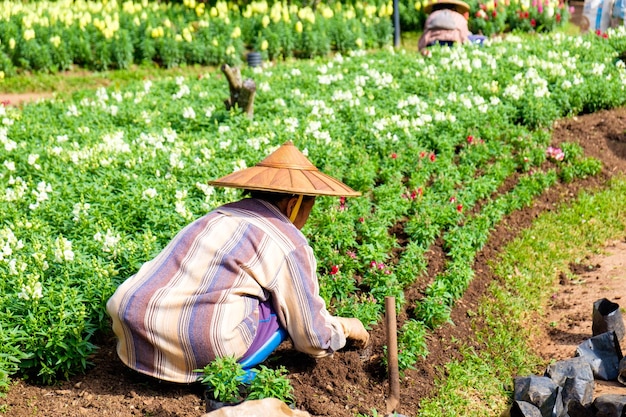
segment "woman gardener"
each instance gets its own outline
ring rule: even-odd
[[[216,186],[246,189],[250,197],[217,208],[183,228],[156,257],[142,266],[137,273],[121,284],[107,303],[107,311],[112,319],[114,332],[118,339],[117,352],[124,364],[141,373],[166,381],[188,383],[197,381],[199,374],[194,372],[220,356],[235,356],[246,370],[264,361],[288,336],[297,350],[315,357],[324,357],[345,346],[347,338],[364,347],[370,337],[359,319],[331,316],[320,296],[313,252],[301,230],[307,220],[317,196],[356,196],[360,194],[341,182],[320,172],[291,142],[287,142],[255,166],[239,171],[209,183]]]

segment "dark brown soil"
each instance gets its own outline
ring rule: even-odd
[[[561,121],[554,129],[553,144],[557,145],[564,141],[580,143],[588,155],[602,160],[604,167],[601,174],[594,178],[556,186],[547,191],[533,205],[506,218],[492,235],[484,249],[478,254],[474,267],[476,275],[464,297],[457,302],[452,314],[454,325],[445,325],[428,336],[428,357],[416,365],[416,370],[407,371],[401,381],[400,405],[395,411],[407,415],[417,415],[422,399],[434,393],[434,380],[445,377],[441,370],[445,363],[460,356],[458,341],[472,343],[470,337],[474,331],[470,326],[468,310],[475,310],[477,302],[494,277],[488,265],[503,246],[517,236],[520,230],[527,228],[539,214],[575,197],[581,189],[598,189],[604,187],[610,178],[626,171],[626,109],[616,109]],[[17,379],[5,398],[0,399],[7,407],[6,415],[15,417],[38,416],[78,416],[82,415],[121,416],[198,417],[205,411],[201,387],[160,383],[138,375],[124,367],[116,358],[113,340],[105,340],[92,359],[94,366],[86,373],[52,387],[40,387]],[[364,362],[356,350],[348,348],[329,358],[315,360],[291,350],[288,343],[283,344],[272,358],[288,368],[298,407],[316,416],[351,417],[358,413],[372,415],[374,408],[381,416],[385,411],[389,388],[385,370],[381,363],[386,338],[383,325],[372,329],[372,352]],[[574,299],[562,297],[551,308],[569,319],[560,332],[548,324],[554,317],[546,317],[545,333],[537,342],[537,351],[548,359],[560,355],[568,356],[570,351],[561,349],[565,343],[579,343],[580,337],[589,337],[589,333],[569,333],[574,320],[583,328],[590,318],[589,306],[577,304]],[[428,276],[420,277],[414,288],[407,291],[407,300],[419,299],[427,281],[443,268],[444,258],[440,247],[434,246],[429,257]],[[591,300],[606,290],[606,284],[594,287],[595,279],[590,279],[584,290]],[[563,282],[562,293],[570,295],[583,286]],[[589,271],[573,271],[598,276],[610,273],[610,268],[599,268]],[[618,251],[616,259],[626,259],[626,245],[614,245],[613,249]],[[590,265],[603,265],[603,259],[588,260]],[[586,310],[584,314],[572,313],[569,309]],[[626,288],[623,276],[619,288]],[[399,326],[406,314],[399,314]]]

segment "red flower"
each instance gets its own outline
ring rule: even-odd
[[[532,27],[536,27],[536,21],[535,19],[531,19],[530,23]]]
[[[449,202],[453,203],[457,201],[455,196],[451,196],[453,197],[450,197]]]
[[[472,135],[468,135],[467,137],[467,141],[470,145],[472,143],[474,138],[473,137]]]
[[[436,155],[433,153],[432,152],[429,156],[429,158],[431,162],[435,162],[436,158]]]
[[[390,157],[393,159],[396,159],[397,158],[397,154],[395,152],[393,153],[392,153]]]
[[[557,23],[561,22],[561,15],[557,13],[555,17]]]
[[[458,204],[456,207],[457,212],[461,213],[463,210],[463,206],[462,204]]]
[[[421,151],[419,155],[420,159],[422,159],[426,156],[426,152],[425,151]]]
[[[497,13],[494,9],[494,11],[492,11],[492,17],[495,18],[497,17]]]
[[[337,265],[333,265],[331,268],[330,274],[332,275],[336,275],[339,271],[339,266]]]
[[[361,223],[364,223],[365,221],[364,217],[359,217],[358,221]]]

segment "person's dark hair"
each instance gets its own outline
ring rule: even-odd
[[[452,10],[458,12],[456,5],[447,3],[437,3],[432,6],[432,12],[440,10],[444,10],[447,9]]]
[[[299,194],[282,193],[278,192],[271,192],[255,190],[244,190],[244,195],[248,195],[252,198],[262,199],[263,200],[271,203],[274,205],[285,199],[291,198]],[[304,194],[303,201],[307,201],[316,197],[305,195]]]

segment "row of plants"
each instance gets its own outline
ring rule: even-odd
[[[154,63],[167,67],[198,64],[204,65],[239,64],[252,49],[270,60],[295,56],[308,58],[328,55],[331,51],[344,52],[382,47],[391,44],[394,29],[392,23],[393,6],[391,2],[340,2],[318,3],[314,7],[283,2],[252,1],[244,4],[222,1],[209,3],[186,0],[181,3],[141,2],[105,2],[64,0],[60,1],[22,2],[4,0],[0,14],[0,78],[12,76],[21,71],[64,71],[76,66],[97,70],[125,69],[134,64]],[[469,30],[489,36],[507,31],[550,31],[567,23],[571,11],[562,0],[544,0],[504,2],[472,0]],[[421,30],[426,16],[423,11],[425,0],[409,4],[401,3],[402,30]]]
[[[442,301],[445,310],[429,315],[416,309],[415,318],[401,332],[402,343],[420,347],[431,328],[448,319],[445,312],[471,278],[471,271],[457,266],[470,260],[498,220],[556,180],[594,174],[596,166],[570,146],[559,151],[549,147],[549,128],[556,118],[625,104],[626,67],[618,57],[626,48],[626,29],[611,30],[609,37],[553,35],[492,41],[483,47],[434,48],[432,57],[391,49],[241,69],[258,84],[254,119],[223,105],[229,89],[220,71],[210,70],[200,76],[138,81],[125,87],[79,91],[68,100],[52,100],[26,105],[22,108],[0,106],[0,210],[4,215],[0,230],[0,365],[3,386],[16,372],[49,383],[85,369],[95,348],[93,335],[111,332],[104,305],[117,286],[161,250],[178,230],[207,211],[241,196],[238,190],[211,188],[206,181],[256,163],[287,140],[292,140],[322,171],[341,179],[364,194],[357,198],[320,198],[305,229],[318,259],[321,291],[333,313],[358,317],[369,326],[380,321],[385,295],[396,295],[399,308],[415,308],[404,305],[403,290],[425,272],[424,252],[436,237],[445,236],[450,263],[443,274],[435,278],[423,301],[426,306]],[[497,191],[506,178],[519,175],[518,186],[500,198]],[[400,359],[406,369],[424,352],[408,349]],[[552,160],[554,172],[540,173],[547,160]],[[398,225],[402,225],[409,239],[399,240]]]

